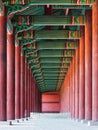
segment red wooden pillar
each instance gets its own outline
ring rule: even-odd
[[[33,73],[31,73],[31,77],[32,81],[31,79],[31,86],[32,90],[31,93],[32,91],[31,100],[31,112],[33,112],[33,79],[34,81],[33,77]]]
[[[72,74],[73,70],[72,66],[72,62],[71,61],[70,70],[70,90],[71,94],[70,92],[71,96],[71,103],[70,101],[71,107],[71,117],[73,117],[73,85],[72,78],[73,80]]]
[[[31,71],[31,112],[33,112],[33,75]]]
[[[38,112],[40,112],[40,91],[38,87]]]
[[[42,112],[42,93],[40,93],[40,112]]]
[[[42,112],[42,93],[40,93],[40,112]]]
[[[41,94],[39,89],[39,97],[38,103],[39,107],[38,106],[39,110],[38,110],[40,113],[40,105],[41,99],[40,101],[41,96],[40,98],[41,95],[40,94]]]
[[[18,119],[20,118],[20,48],[19,44],[15,44],[15,118]]]
[[[88,11],[86,11],[86,18],[85,33],[85,119],[87,120],[91,120],[92,118],[92,16],[91,18],[92,14],[90,10]]]
[[[69,84],[68,82],[69,86],[69,114],[71,111],[71,94],[70,90],[71,92],[70,85],[70,67],[68,71],[69,75]]]
[[[73,111],[74,107],[73,96],[73,64],[71,62],[71,116],[73,119]]]
[[[25,61],[25,117],[27,117],[27,112],[28,106],[27,108],[28,96],[28,64],[26,58]]]
[[[30,93],[29,100],[29,104],[30,102],[29,107],[31,113],[31,68],[30,70],[30,81],[29,79],[30,83],[29,92]]]
[[[65,102],[64,100],[65,106],[65,112],[68,112],[68,74],[67,72],[66,78],[64,82],[65,90],[64,88],[65,98]]]
[[[32,80],[33,76],[32,75],[32,71],[30,69],[30,112],[32,112],[32,99],[33,101],[32,96],[33,92],[31,91],[33,91],[32,84]]]
[[[70,69],[70,109],[71,117],[73,117],[73,97],[72,84],[72,64],[71,62]]]
[[[38,106],[37,101],[38,96],[37,89],[37,85],[36,83],[35,90],[35,111],[36,113],[38,109],[36,108],[38,107],[37,104]]]
[[[72,107],[73,105],[72,109],[73,108],[72,116],[74,119],[75,115],[75,91],[74,78],[74,58],[73,56],[72,67],[72,94],[73,92],[72,96],[73,94],[72,99],[72,105],[73,103]]]
[[[38,112],[40,112],[40,91],[38,87]]]
[[[35,111],[38,112],[38,94],[37,85],[36,83],[35,90]]]
[[[72,93],[71,89],[72,91],[71,86],[71,66],[70,64],[69,73],[69,80],[70,92],[70,113],[72,116]]]
[[[39,106],[39,112],[41,112],[40,106],[41,100],[40,101],[41,95],[40,91],[39,90],[39,104],[38,102]]]
[[[69,82],[70,78],[69,71],[68,72],[68,112],[70,112],[70,83]]]
[[[75,55],[75,118],[77,118],[78,120],[79,116],[79,46],[76,50]]]
[[[34,86],[34,112],[36,112],[36,83]]]
[[[81,29],[83,29],[82,32],[83,33],[80,39],[79,50],[79,119],[84,119],[85,117],[85,41],[84,32],[84,28]]]
[[[32,105],[32,112],[34,112],[34,78],[32,73],[32,101],[31,99]]]
[[[30,71],[28,63],[26,61],[26,78],[25,76],[26,84],[25,83],[26,87],[25,85],[26,93],[26,117],[29,117],[30,115],[30,93],[29,89],[30,85]]]
[[[30,97],[29,95],[29,110],[31,113],[31,79],[32,81],[31,76],[31,67],[30,70],[30,82],[29,93]]]
[[[15,119],[15,42],[14,33],[7,33],[7,119],[10,120]]]
[[[20,112],[21,118],[24,118],[25,114],[25,60],[24,53],[21,49],[20,63]]]
[[[94,121],[98,121],[98,0],[96,0],[93,6],[92,13],[92,120]]]
[[[30,116],[30,69],[28,64],[28,87],[27,90],[28,88],[27,93],[28,91],[27,96],[28,99],[27,100],[27,108],[28,114],[27,114],[29,118]]]
[[[0,121],[5,121],[6,119],[6,20],[5,9],[2,13],[2,11],[0,11]]]
[[[38,85],[37,87],[37,96],[36,94],[37,98],[37,112],[39,112],[39,96]]]
[[[38,96],[39,94],[38,99],[38,112],[40,112],[40,91],[39,93]]]
[[[35,113],[35,82],[33,85],[33,110]]]
[[[32,69],[31,71],[31,75],[30,73],[31,77],[30,80],[31,78],[30,83],[31,83],[30,88],[30,96],[31,94],[30,101],[30,112],[32,112],[32,90],[33,92],[32,85],[32,80],[33,76],[32,73]]]

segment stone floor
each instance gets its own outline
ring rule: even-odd
[[[13,121],[13,123],[12,121],[13,125],[9,125],[9,121],[5,122],[0,122],[0,130],[98,130],[98,126],[96,125],[88,126],[87,123],[82,123],[79,121],[74,120],[69,118],[70,117],[66,114],[42,114],[36,113],[38,114],[33,113],[32,112],[31,117],[28,121],[26,120],[22,121],[21,119],[18,124],[17,121]]]

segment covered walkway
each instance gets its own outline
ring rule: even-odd
[[[98,126],[87,126],[90,124],[97,124],[98,120],[98,0],[0,0],[0,124],[0,128],[4,127],[4,129],[19,129],[17,128],[40,130],[38,129],[46,130],[50,129],[69,130],[75,130],[79,129],[84,130],[89,129],[98,129]],[[22,120],[26,120],[24,122],[16,123],[16,121]],[[70,118],[66,117],[66,113],[70,113]],[[32,115],[32,119],[29,113],[37,113]],[[9,122],[13,124],[12,126],[7,125]],[[49,114],[40,114],[42,113],[51,113]],[[85,124],[81,124],[82,121]]]

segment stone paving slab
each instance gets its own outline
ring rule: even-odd
[[[41,114],[37,113],[39,114],[35,113],[37,114],[33,113],[35,114],[31,114],[31,118],[28,121],[24,120],[25,121],[20,120],[18,124],[17,121],[13,121],[13,125],[11,126],[10,126],[8,121],[6,122],[0,122],[0,130],[98,130],[98,126],[89,126],[85,123],[83,124],[79,121],[72,120],[72,119],[67,117],[69,116],[65,114],[66,115],[62,114]]]

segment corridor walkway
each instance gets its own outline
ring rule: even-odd
[[[27,121],[26,120],[24,121],[19,120],[21,121],[18,123],[15,121],[13,121],[13,125],[11,126],[10,127],[8,123],[10,122],[0,122],[0,130],[98,130],[98,126],[87,126],[87,124],[86,123],[82,124],[81,122],[73,120],[70,119],[67,115],[63,114],[41,114],[37,113],[39,114],[31,114],[31,118]]]

